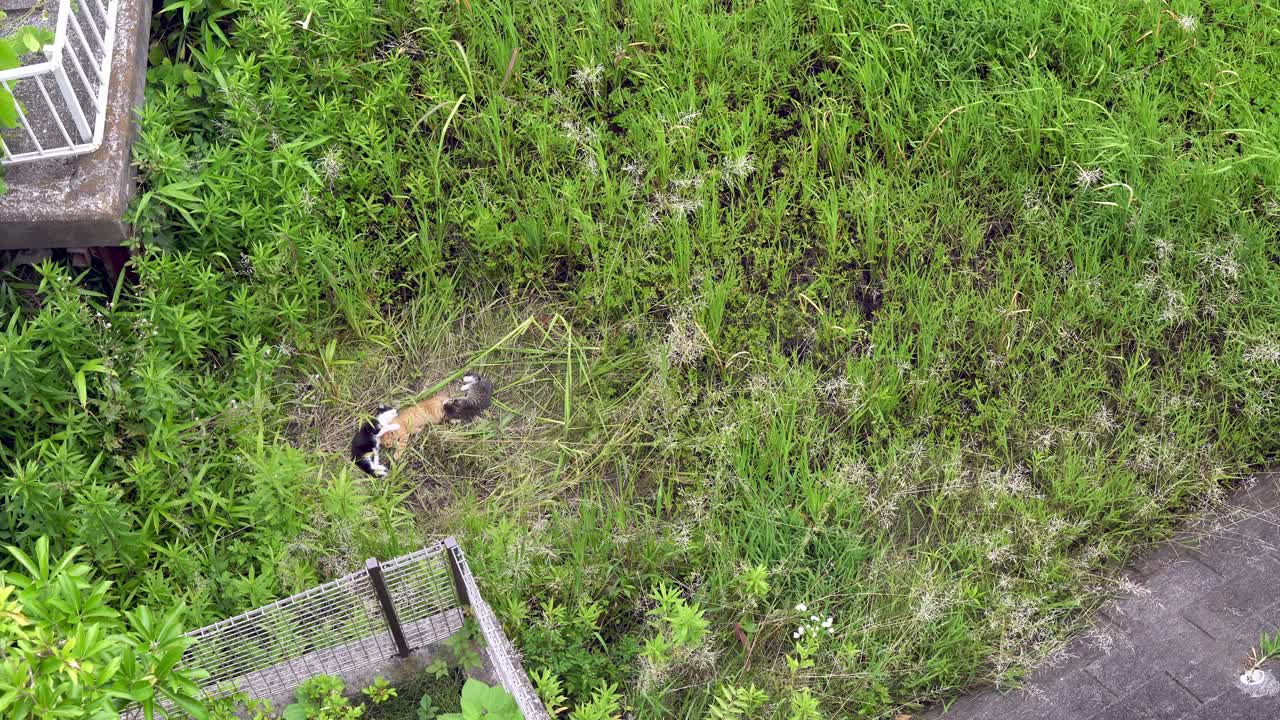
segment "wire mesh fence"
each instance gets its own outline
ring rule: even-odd
[[[0,71],[0,103],[11,97],[18,124],[11,129],[0,125],[0,165],[81,155],[95,150],[102,145],[120,0],[57,0],[52,42],[33,55],[44,59]]]
[[[203,669],[210,674],[200,682],[205,697],[214,698],[242,692],[253,699],[290,695],[303,681],[318,675],[339,675],[385,665],[394,659],[440,642],[461,629],[468,605],[486,641],[485,652],[498,682],[515,697],[526,720],[549,718],[529,682],[514,648],[506,638],[490,607],[483,601],[460,547],[450,539],[383,563],[370,559],[366,568],[304,592],[188,633],[195,641],[183,656],[182,666]]]

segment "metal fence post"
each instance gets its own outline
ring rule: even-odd
[[[470,606],[472,602],[464,578],[463,560],[461,548],[454,537],[448,536],[442,542],[445,557],[453,578],[456,592],[461,605]]]
[[[366,562],[366,569],[382,609],[383,614],[397,648],[399,657],[408,657],[411,652],[399,621],[389,592],[384,580],[380,563],[376,558],[369,558]]]

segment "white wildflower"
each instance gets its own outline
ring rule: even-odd
[[[587,148],[580,148],[578,155],[578,162],[581,167],[591,175],[595,175],[599,173],[599,164],[596,155]]]
[[[800,603],[795,606],[795,610],[798,612],[805,612],[809,609],[805,603]]]
[[[1166,288],[1164,294],[1164,308],[1159,316],[1161,320],[1167,322],[1171,322],[1179,319],[1185,316],[1187,311],[1187,305],[1184,296],[1173,288]]]
[[[690,111],[681,115],[675,122],[673,127],[687,127],[702,114],[698,111]]]
[[[723,159],[721,164],[722,172],[722,181],[726,184],[736,186],[737,182],[755,173],[755,161],[754,156],[748,154],[738,157],[727,157]]]
[[[1255,344],[1244,352],[1243,359],[1245,362],[1262,364],[1266,363],[1273,364],[1280,364],[1280,343],[1270,340]]]
[[[1235,280],[1239,278],[1240,267],[1233,254],[1229,249],[1220,250],[1216,248],[1212,251],[1199,253],[1200,259],[1210,270],[1225,280]]]
[[[571,77],[572,82],[581,90],[587,91],[593,96],[598,95],[603,78],[604,69],[603,65],[596,64],[592,66],[580,66],[573,73]]]
[[[1079,170],[1076,180],[1077,186],[1084,188],[1090,188],[1101,181],[1103,174],[1101,169],[1097,168],[1090,168],[1088,169],[1078,166]]]
[[[647,169],[645,164],[639,160],[632,159],[622,166],[623,171],[634,181],[638,184],[645,174]]]
[[[669,330],[666,338],[667,360],[673,366],[677,367],[689,365],[700,359],[705,352],[705,345],[699,328],[696,323],[687,312],[675,314],[669,321]]]
[[[1108,432],[1114,430],[1117,426],[1116,421],[1112,418],[1111,413],[1107,406],[1103,404],[1094,416],[1094,425],[1102,432]]]
[[[336,147],[330,147],[322,157],[319,163],[320,174],[327,182],[331,183],[340,177],[344,166],[341,149]]]
[[[1195,32],[1198,28],[1199,22],[1195,16],[1181,15],[1176,19],[1179,26],[1184,32],[1191,33]]]

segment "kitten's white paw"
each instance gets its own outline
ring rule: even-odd
[[[476,381],[476,377],[472,375],[467,375],[463,377],[463,381],[461,387],[461,391],[465,393],[469,391]]]

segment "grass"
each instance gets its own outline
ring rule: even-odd
[[[190,604],[193,623],[213,619],[453,532],[547,700],[577,720],[608,716],[612,691],[634,717],[888,717],[990,682],[1010,683],[1078,626],[1127,559],[1277,454],[1275,387],[1280,380],[1280,282],[1276,273],[1280,175],[1275,8],[1250,2],[807,2],[463,3],[239,0],[161,15],[137,157],[144,189],[130,216],[151,249],[135,261],[143,282],[108,298],[76,294],[51,266],[8,289],[4,396],[32,412],[3,426],[10,493],[0,529],[20,543],[46,531],[66,543],[88,541],[127,599]],[[354,418],[375,403],[413,399],[471,366],[495,379],[497,406],[481,423],[429,433],[388,480],[357,478],[342,456]],[[109,537],[79,516],[111,521]]]
[[[370,720],[419,720],[418,711],[420,699],[424,696],[430,697],[433,706],[443,713],[460,712],[460,702],[463,680],[460,675],[451,674],[438,679],[424,671],[411,681],[397,686],[397,696],[380,704],[366,703],[364,716]]]

